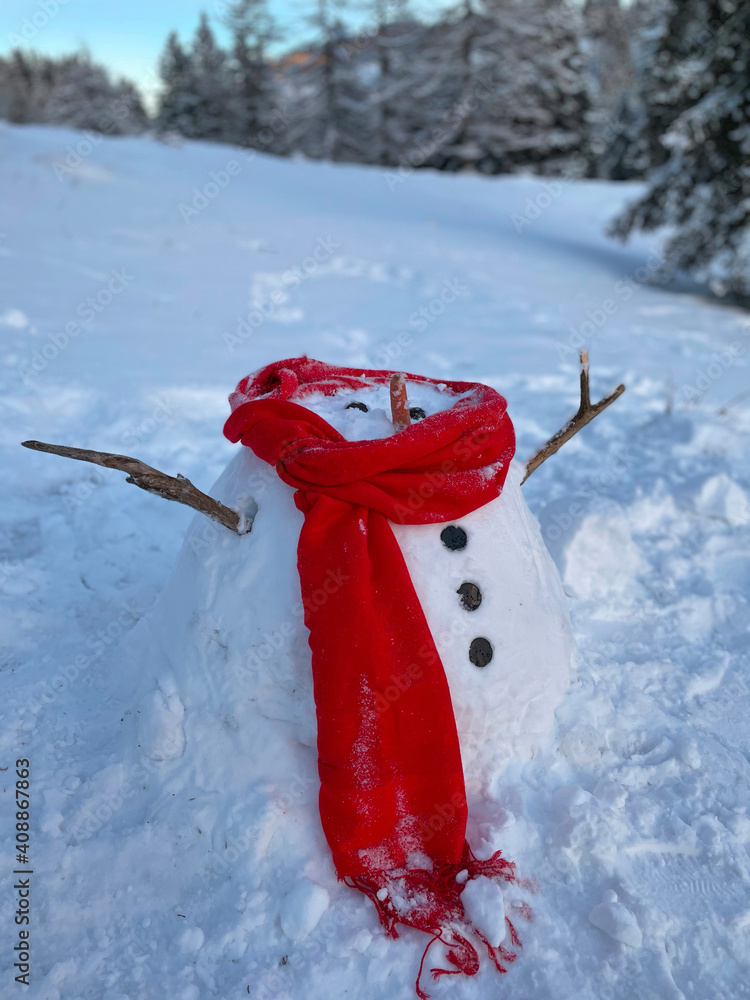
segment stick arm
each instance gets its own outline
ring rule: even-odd
[[[555,453],[569,440],[624,393],[625,387],[622,383],[608,396],[592,406],[590,399],[589,370],[588,351],[580,351],[581,368],[580,375],[580,391],[581,399],[579,408],[576,414],[558,431],[549,440],[532,458],[527,465],[525,474],[521,484],[525,482],[534,471],[548,458]]]
[[[181,503],[207,516],[230,530],[240,534],[250,530],[241,531],[241,517],[239,512],[228,507],[199,490],[190,480],[180,475],[173,477],[159,471],[132,457],[29,440],[22,442],[23,446],[32,450],[87,462],[108,468],[116,469],[127,473],[127,482],[166,499]]]

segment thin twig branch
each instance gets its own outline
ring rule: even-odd
[[[240,514],[199,490],[186,478],[180,475],[176,477],[169,476],[136,459],[126,456],[45,443],[34,440],[22,442],[23,446],[34,450],[88,462],[128,473],[127,482],[164,498],[186,505],[239,534],[240,530]]]
[[[397,373],[392,375],[390,383],[390,394],[392,418],[395,428],[397,432],[402,430],[411,425],[411,418],[408,401],[405,375]]]
[[[625,385],[619,385],[611,395],[592,405],[590,399],[589,374],[589,360],[587,351],[580,351],[581,366],[580,379],[580,388],[581,400],[579,409],[573,418],[546,443],[534,456],[527,465],[522,484],[526,481],[533,472],[548,458],[555,453],[569,440],[585,426],[625,392]]]

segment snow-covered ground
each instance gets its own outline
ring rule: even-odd
[[[114,674],[116,642],[146,614],[169,577],[191,513],[127,486],[122,475],[22,450],[27,438],[126,452],[208,489],[235,450],[221,435],[228,393],[243,374],[273,360],[304,353],[331,362],[487,382],[507,396],[521,456],[528,455],[578,407],[577,350],[590,349],[594,397],[625,381],[627,394],[532,476],[523,490],[564,579],[579,649],[578,672],[550,735],[534,759],[510,764],[495,788],[501,846],[540,887],[520,958],[504,978],[483,969],[479,985],[451,978],[431,986],[432,996],[512,996],[522,1000],[632,999],[734,1000],[750,996],[750,656],[750,385],[750,317],[741,310],[651,285],[659,243],[642,239],[625,248],[603,237],[603,226],[633,190],[608,184],[478,179],[279,161],[206,144],[162,145],[147,139],[101,140],[57,129],[0,127],[0,444],[3,456],[0,508],[2,771],[6,795],[1,834],[2,995],[14,995],[13,852],[10,800],[16,758],[32,760],[32,996],[52,1000],[197,1000],[249,996],[295,1000],[319,995],[286,956],[312,908],[319,923],[306,941],[329,970],[380,957],[383,972],[357,992],[370,1000],[413,996],[413,959],[421,944],[410,937],[385,947],[369,902],[353,893],[344,909],[278,900],[279,920],[259,928],[257,870],[225,803],[206,805],[197,754],[195,774],[166,753],[163,767],[123,770],[122,741],[108,720],[135,712],[128,680]],[[165,732],[179,733],[180,698],[158,691]],[[208,879],[213,850],[230,851]]]

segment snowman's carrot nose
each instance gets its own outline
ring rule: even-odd
[[[395,428],[397,432],[403,430],[411,424],[411,417],[408,404],[405,374],[397,373],[391,376],[390,387],[390,391],[392,418]]]

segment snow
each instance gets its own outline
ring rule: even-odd
[[[177,683],[172,675],[166,679],[162,676],[159,681],[159,686],[142,701],[139,708],[138,745],[144,756],[156,762],[160,762],[180,757],[185,752],[185,739],[183,723],[184,707],[177,692]]]
[[[634,948],[640,948],[642,944],[642,934],[635,916],[624,906],[618,902],[617,893],[612,890],[607,890],[604,894],[601,902],[594,908],[589,916],[590,922],[614,940]]]
[[[336,363],[487,382],[507,395],[523,459],[577,408],[577,350],[590,349],[594,399],[624,381],[627,393],[531,477],[522,491],[563,579],[579,653],[574,680],[534,753],[502,761],[483,796],[476,790],[469,837],[483,856],[499,846],[539,888],[505,904],[531,903],[534,923],[517,920],[525,947],[504,978],[484,967],[473,981],[454,976],[428,985],[433,997],[473,998],[506,991],[543,1000],[627,1000],[634,995],[693,1000],[746,997],[750,945],[749,711],[750,461],[747,380],[748,314],[694,295],[648,285],[659,246],[639,239],[625,249],[602,236],[602,227],[638,189],[591,182],[562,182],[560,195],[519,229],[514,222],[543,191],[544,181],[408,174],[395,186],[379,170],[281,161],[208,144],[160,145],[148,139],[105,139],[84,158],[91,170],[58,181],[53,166],[81,136],[64,130],[14,126],[0,132],[0,342],[2,346],[0,533],[2,767],[25,755],[32,760],[33,999],[127,998],[330,997],[351,981],[371,1000],[411,997],[422,937],[384,938],[369,900],[336,883],[320,830],[306,824],[315,807],[314,720],[292,688],[295,645],[260,567],[279,562],[274,585],[293,588],[293,540],[260,532],[276,474],[253,471],[258,524],[239,540],[206,521],[192,523],[182,574],[171,576],[191,512],[127,486],[121,474],[21,450],[27,437],[130,453],[208,489],[237,450],[220,436],[229,394],[240,377],[272,360],[304,353]],[[232,566],[238,622],[250,593],[268,601],[253,656],[224,660],[232,640],[211,612],[211,578],[189,579],[190,559]],[[177,662],[164,634],[144,641],[159,593],[176,631],[195,636],[190,662]],[[243,169],[187,225],[179,209],[236,155]],[[1,832],[2,926],[12,928],[12,842],[7,822]],[[272,758],[288,780],[270,789],[248,782],[248,761]],[[254,731],[243,728],[234,710],[258,691],[270,709]],[[238,343],[224,339],[262,305],[268,314]],[[195,617],[183,604],[202,588],[207,601]],[[5,946],[3,977],[12,982],[11,947]]]
[[[468,881],[461,896],[461,900],[467,915],[473,926],[496,948],[502,943],[506,935],[504,894],[501,887],[485,876],[479,876],[472,880]]]
[[[329,896],[325,889],[306,880],[301,880],[286,896],[281,904],[280,921],[282,929],[290,940],[296,942],[302,941],[314,930],[329,904]]]

